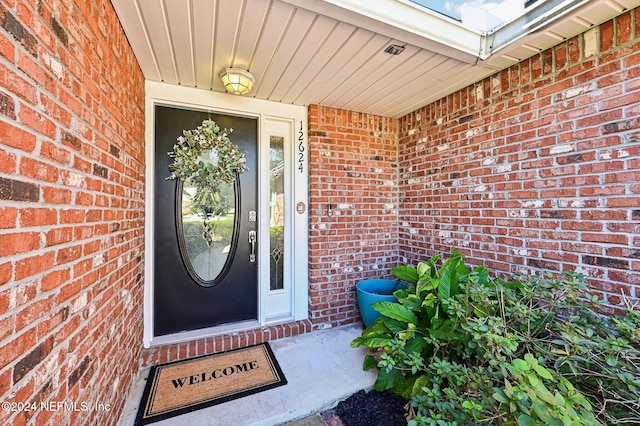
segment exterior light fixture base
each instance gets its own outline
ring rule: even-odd
[[[220,72],[219,76],[228,92],[238,95],[242,95],[251,91],[255,82],[255,78],[249,71],[239,68],[225,68]]]

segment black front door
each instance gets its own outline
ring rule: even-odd
[[[256,245],[249,243],[250,236],[256,232],[257,200],[257,120],[205,112],[157,106],[155,110],[155,142],[154,227],[154,282],[153,301],[154,335],[158,336],[257,318],[257,259],[251,259],[251,250],[257,250]],[[170,174],[169,165],[173,160],[167,155],[183,131],[197,128],[206,119],[213,119],[221,128],[234,129],[229,136],[232,142],[245,152],[248,169],[240,174],[235,184],[222,189],[226,204],[216,217],[203,221],[202,215],[192,208],[193,188],[186,186],[179,180],[166,180]]]

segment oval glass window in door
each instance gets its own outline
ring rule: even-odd
[[[176,208],[177,218],[176,222],[181,255],[187,270],[196,283],[205,287],[210,287],[219,283],[228,272],[235,254],[238,237],[238,212],[239,180],[237,176],[233,185],[221,184],[216,192],[198,193],[195,186],[179,181],[177,185]]]

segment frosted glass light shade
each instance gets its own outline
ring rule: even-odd
[[[240,95],[247,93],[251,90],[255,82],[254,76],[248,71],[238,68],[226,68],[221,71],[219,75],[225,87],[229,93]]]

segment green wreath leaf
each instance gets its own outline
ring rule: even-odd
[[[178,137],[176,143],[168,154],[174,162],[168,166],[172,174],[166,179],[181,179],[187,184],[195,186],[199,191],[216,192],[221,184],[230,184],[234,182],[237,174],[247,170],[245,154],[242,150],[232,143],[228,136],[234,129],[221,129],[214,120],[205,119],[196,129],[184,130],[182,136]],[[207,159],[202,155],[206,153],[213,153]]]

